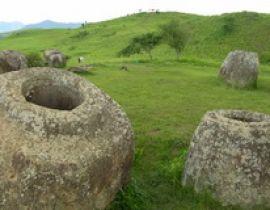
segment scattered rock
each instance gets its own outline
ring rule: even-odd
[[[260,113],[254,113],[242,111],[221,110],[206,113],[194,134],[190,147],[189,153],[184,172],[183,181],[184,186],[189,185],[193,186],[197,192],[202,192],[209,191],[215,198],[219,200],[225,205],[239,205],[245,208],[251,208],[257,205],[261,205],[270,208],[270,152],[270,116]]]
[[[0,174],[1,178],[0,187],[0,197],[1,209],[11,210],[24,209],[65,209],[70,210],[79,209],[83,210],[94,209],[104,209],[112,200],[117,191],[127,182],[133,159],[133,134],[129,120],[118,104],[95,86],[87,81],[69,72],[48,68],[32,68],[0,75]]]
[[[78,63],[83,63],[85,59],[83,56],[79,56],[78,59]]]
[[[0,74],[12,71],[16,71],[25,68],[27,68],[27,61],[26,57],[22,54],[18,52],[10,50],[0,51]]]
[[[75,67],[71,67],[67,70],[75,73],[77,73],[89,72],[93,67],[92,65],[91,65],[82,65]]]
[[[57,50],[52,49],[50,50],[45,50],[44,52],[44,56],[45,62],[48,66],[53,67],[64,67],[66,64],[66,56],[64,54]]]
[[[128,66],[126,65],[122,65],[120,68],[120,70],[127,71],[128,71]]]
[[[225,82],[233,87],[240,88],[253,87],[257,87],[257,79],[259,72],[259,61],[257,53],[251,52],[238,51],[234,51],[229,53],[221,67],[219,72],[219,76],[224,79]]]

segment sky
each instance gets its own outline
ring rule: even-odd
[[[150,9],[157,9],[161,11],[173,11],[206,15],[213,15],[231,12],[244,11],[252,11],[266,13],[270,13],[270,0],[4,0],[1,1],[0,14],[0,21],[19,21],[27,24],[32,23],[39,22],[43,20],[51,20],[63,22],[82,22],[86,21],[91,22],[97,22],[114,18],[137,12],[141,9],[143,11],[147,11]]]

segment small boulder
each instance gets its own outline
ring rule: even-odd
[[[78,57],[78,63],[83,63],[85,59],[83,56],[79,56],[81,57]]]
[[[249,88],[251,87],[256,88],[257,86],[257,79],[259,71],[259,63],[258,54],[253,52],[238,51],[234,51],[229,53],[221,67],[219,72],[219,76],[228,84],[233,87],[240,88]]]
[[[57,50],[51,49],[49,50],[45,50],[44,52],[44,56],[45,62],[48,66],[53,67],[64,67],[66,64],[66,56],[64,54]]]
[[[94,68],[92,67],[94,66],[90,65],[85,64],[87,65],[82,65],[74,67],[70,67],[68,70],[72,72],[77,73],[89,72],[91,68]]]
[[[120,70],[127,71],[128,71],[128,66],[126,65],[122,65],[120,68]]]
[[[0,74],[12,71],[16,71],[25,68],[27,68],[27,61],[26,57],[22,54],[18,52],[10,50],[0,51]]]

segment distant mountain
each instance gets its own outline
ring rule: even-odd
[[[18,30],[23,28],[24,26],[24,24],[20,22],[0,22],[0,33],[2,33],[12,31]]]
[[[10,33],[0,33],[0,40],[5,38],[6,37],[10,35]]]
[[[44,21],[43,21],[39,23],[32,24],[26,25],[22,28],[25,29],[47,29],[64,28],[77,28],[81,26],[81,23],[69,23],[55,22],[50,20],[46,20]]]
[[[69,23],[55,22],[50,20],[46,20],[41,22],[33,24],[25,25],[23,23],[19,22],[0,22],[0,33],[4,33],[17,30],[24,29],[46,29],[65,28],[77,28],[81,26],[81,23]]]

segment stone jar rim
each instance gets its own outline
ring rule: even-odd
[[[1,83],[0,88],[1,92],[0,99],[0,106],[4,107],[8,115],[13,119],[22,125],[28,130],[44,135],[48,133],[76,135],[81,135],[82,130],[87,127],[93,125],[102,120],[101,117],[103,109],[106,105],[107,96],[92,84],[78,76],[72,73],[62,70],[50,68],[29,68],[31,69],[26,69],[16,72],[7,73],[0,76]],[[72,88],[76,90],[76,92],[81,94],[81,102],[73,110],[63,110],[53,109],[34,104],[27,101],[23,93],[23,85],[36,79],[52,80],[60,85],[72,86]],[[68,128],[61,129],[66,126]],[[75,129],[77,125],[78,129]]]
[[[208,120],[230,124],[239,124],[247,126],[265,125],[270,125],[270,115],[264,114],[265,113],[254,112],[243,110],[216,110],[212,111],[209,111],[205,116]]]

